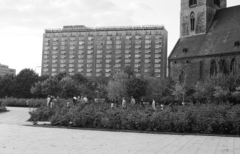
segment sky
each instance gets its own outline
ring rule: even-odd
[[[0,0],[0,63],[7,65],[11,68],[16,69],[17,73],[26,67],[34,70],[40,74],[41,69],[43,34],[45,29],[61,28],[65,25],[84,25],[89,27],[108,26],[118,26],[141,25],[163,25],[168,32],[168,56],[179,38],[180,30],[180,0]],[[229,7],[237,5],[240,5],[239,0],[227,0],[227,6]]]

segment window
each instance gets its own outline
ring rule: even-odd
[[[65,67],[65,64],[61,64],[60,66],[61,68]]]
[[[93,46],[88,46],[88,49],[93,49]]]
[[[189,6],[193,6],[197,4],[197,0],[189,0]]]
[[[120,40],[121,38],[121,36],[116,36],[116,40]]]
[[[121,63],[121,59],[115,59],[115,63]]]
[[[232,74],[236,74],[237,70],[237,64],[235,59],[234,57],[231,61],[230,66],[230,71]]]
[[[224,74],[228,74],[228,68],[227,70],[225,59],[221,59],[219,62],[219,72]]]
[[[145,40],[145,44],[151,44],[151,40]]]
[[[52,63],[57,63],[57,60],[52,60]]]
[[[97,50],[97,54],[102,54],[102,50]]]
[[[74,67],[74,64],[69,64],[69,67]]]
[[[135,59],[135,63],[140,63],[142,61],[139,59]]]
[[[113,47],[109,45],[108,46],[107,44],[106,49],[111,49]]]
[[[126,45],[125,47],[126,49],[130,49],[131,47],[131,45]]]
[[[84,43],[84,41],[79,41],[79,45],[83,45]]]
[[[141,54],[135,54],[135,58],[140,58],[141,56]]]
[[[71,55],[75,54],[76,53],[72,50],[70,50],[69,53]]]
[[[116,53],[117,54],[121,54],[121,50],[116,50],[115,54]]]
[[[111,55],[106,55],[106,58],[111,58]]]
[[[97,69],[98,68],[102,67],[102,64],[96,64]]]
[[[151,54],[145,54],[145,58],[150,58],[151,56]]]
[[[88,77],[92,76],[92,73],[86,73],[87,78]]]
[[[141,45],[135,45],[136,50],[137,49],[140,49],[141,47]]]
[[[195,29],[195,13],[193,12],[191,12],[190,17],[190,18],[191,31],[194,31]]]
[[[87,67],[92,67],[92,64],[87,64]]]
[[[56,72],[58,70],[56,68],[52,68],[52,72]]]
[[[161,58],[161,54],[155,54],[155,58]]]
[[[161,50],[160,49],[156,49],[155,52],[157,54],[161,53]]]
[[[102,58],[102,55],[97,55],[97,58]]]
[[[141,50],[135,50],[136,55],[137,54],[141,53]]]
[[[147,49],[150,49],[151,47],[151,45],[145,45],[146,50]]]
[[[72,59],[68,61],[70,62],[68,63],[74,63],[74,60]]]
[[[144,62],[146,63],[150,63],[151,60],[149,59],[145,59]]]
[[[161,66],[161,64],[155,64],[155,68],[160,68]]]
[[[210,69],[210,76],[216,76],[217,74],[217,65],[215,60],[211,60]]]
[[[87,58],[93,58],[93,55],[87,55]]]
[[[82,73],[80,72],[83,72],[83,70],[84,69],[80,68],[79,67],[78,72]]]
[[[78,54],[83,54],[84,52],[84,50],[80,50],[79,49]]]
[[[141,35],[136,35],[135,38],[137,39],[141,39]]]
[[[102,60],[101,59],[97,59],[96,62],[98,63],[102,63]]]
[[[132,38],[132,36],[126,36],[127,41],[128,40]]]
[[[151,35],[146,35],[145,38],[147,40],[151,39]]]
[[[182,85],[185,81],[185,76],[186,76],[184,71],[183,70],[179,76],[179,81]]]
[[[94,61],[92,59],[88,59],[87,62],[88,63],[92,63]]]
[[[78,64],[78,67],[81,67],[79,68],[83,67],[83,64]]]
[[[125,50],[125,53],[128,54],[132,51],[130,50]]]
[[[70,59],[74,59],[76,57],[74,55],[70,55],[69,57]]]
[[[220,0],[214,0],[214,4],[220,7]]]
[[[126,58],[131,58],[131,55],[130,54],[126,54],[125,57]]]
[[[121,45],[116,45],[116,49],[121,49]]]
[[[131,59],[125,59],[125,63],[130,63],[131,61]]]
[[[88,67],[87,72],[92,72],[92,70],[93,69],[89,68]]]
[[[49,54],[49,51],[44,51],[44,54]]]
[[[66,61],[67,60],[63,59],[59,62],[62,63],[66,63]]]
[[[113,52],[111,50],[107,50],[106,53],[107,54],[111,54]]]
[[[79,46],[79,49],[84,49],[84,46]]]
[[[75,48],[75,46],[70,46],[70,50],[76,49]]]
[[[61,51],[62,56],[63,55],[66,54],[66,51]]]
[[[78,62],[79,63],[83,63],[85,61],[83,59],[79,59]]]
[[[87,54],[92,54],[93,52],[93,50],[89,50],[88,49]]]
[[[112,43],[113,42],[108,40],[106,43],[107,44],[111,45]]]

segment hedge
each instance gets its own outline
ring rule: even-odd
[[[240,135],[240,105],[232,106],[228,104],[216,105],[212,104],[208,104],[184,106],[179,106],[167,107],[162,110],[160,108],[155,111],[149,106],[142,107],[137,105],[133,106],[128,106],[128,108],[124,110],[120,108],[111,109],[109,104],[80,104],[67,109],[66,104],[62,104],[51,109],[47,107],[41,107],[30,112],[31,118],[29,120],[36,124],[39,120],[49,120],[53,126],[61,126],[85,128],[114,129],[112,130],[130,130],[145,131],[164,132],[187,133],[212,134],[225,134]]]

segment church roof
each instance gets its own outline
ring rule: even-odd
[[[235,42],[240,40],[240,5],[232,7],[223,9],[217,11],[211,24],[206,34],[199,35],[188,37],[184,37],[179,39],[172,52],[170,55],[169,59],[178,59],[192,57],[207,56],[212,55],[229,53],[238,52],[240,53],[240,46],[235,46]],[[183,52],[183,49],[187,50],[187,52]]]

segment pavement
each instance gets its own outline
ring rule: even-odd
[[[0,114],[0,154],[240,154],[240,138],[236,137],[201,136],[189,135],[178,135],[156,134],[133,133],[125,132],[112,132],[102,131],[84,130],[70,129],[54,128],[32,127],[30,122],[26,122],[29,117],[29,108],[12,108],[8,107],[9,112]]]

